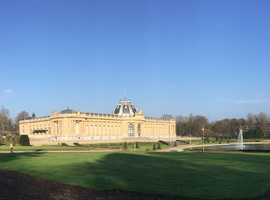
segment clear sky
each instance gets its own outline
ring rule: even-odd
[[[0,5],[0,104],[10,110],[12,118],[24,109],[31,114],[35,111],[36,117],[50,115],[52,111],[64,110],[68,106],[72,109],[91,112],[111,113],[114,107],[125,94],[135,106],[142,109],[145,116],[160,117],[164,114],[180,115],[187,116],[191,113],[206,116],[210,121],[228,118],[246,118],[248,113],[257,114],[262,111],[270,115],[270,1],[222,0],[217,1],[175,0],[146,1],[142,0],[116,1],[66,0],[50,1],[15,1],[1,0]]]

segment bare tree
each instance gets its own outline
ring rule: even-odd
[[[247,118],[247,124],[249,129],[251,129],[255,123],[256,119],[254,114],[250,113],[248,113]]]
[[[188,119],[187,117],[184,117],[180,115],[179,115],[175,117],[176,121],[176,131],[177,135],[181,136],[188,135],[187,125]]]
[[[204,125],[205,129],[207,129],[209,125],[208,119],[204,116],[196,115],[194,118],[192,126],[193,128],[192,127],[193,133],[193,135],[200,136],[202,133],[202,129]]]
[[[0,130],[3,135],[6,129],[6,132],[9,128],[9,120],[10,120],[9,118],[10,114],[9,110],[5,108],[2,106],[1,105],[0,114]]]
[[[257,125],[261,126],[259,125],[263,126],[267,124],[267,117],[268,117],[266,113],[262,112],[259,113],[259,114],[255,116],[255,117],[257,124]]]
[[[28,111],[27,113],[24,109],[23,111],[19,113],[15,119],[15,130],[18,131],[19,131],[19,121],[25,119],[29,117]]]

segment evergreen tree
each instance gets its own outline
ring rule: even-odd
[[[36,118],[36,116],[34,112],[33,111],[32,117],[35,118]]]
[[[159,142],[157,148],[157,149],[161,149],[161,146]]]
[[[153,148],[153,150],[156,150],[156,147],[154,143]]]
[[[137,141],[136,143],[136,149],[140,148],[139,147],[139,143]]]
[[[128,149],[126,141],[124,143],[124,149]]]

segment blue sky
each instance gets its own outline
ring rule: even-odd
[[[114,107],[125,94],[134,105],[141,108],[145,116],[159,117],[166,114],[189,116],[189,114],[206,116],[210,121],[228,118],[246,118],[248,113],[258,114],[260,112],[270,113],[270,1],[195,1],[161,1],[104,1],[0,1],[0,70],[0,105],[10,110],[12,118],[24,109],[31,114],[35,112],[38,117],[48,115],[53,111],[63,110],[68,106],[73,109],[94,112],[111,113]]]

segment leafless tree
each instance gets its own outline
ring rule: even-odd
[[[9,116],[10,118],[10,113],[8,109],[7,109],[2,106],[1,105],[0,114],[0,130],[2,134],[9,129],[9,125],[11,121],[10,122]]]
[[[254,114],[250,113],[248,113],[247,118],[247,124],[249,129],[251,129],[255,123],[256,119]]]
[[[267,117],[268,117],[266,113],[262,112],[259,113],[259,114],[255,116],[255,117],[257,124],[257,125],[261,126],[259,125],[263,126],[267,124]]]
[[[18,114],[15,119],[15,123],[14,127],[15,125],[15,130],[18,131],[19,131],[19,121],[25,119],[29,117],[28,111],[27,113],[24,109],[23,111]]]

